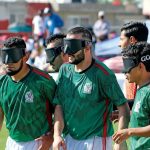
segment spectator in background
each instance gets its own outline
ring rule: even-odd
[[[43,41],[44,37],[44,31],[45,33],[44,25],[43,10],[44,9],[40,10],[39,10],[36,16],[33,17],[32,24],[33,26],[32,27],[34,40],[38,40],[42,39]]]
[[[46,7],[44,10],[45,17],[44,22],[45,27],[46,31],[46,37],[48,37],[54,34],[59,33],[60,33],[62,28],[64,25],[64,23],[62,19],[58,14],[54,13],[52,8],[48,7],[50,8]]]
[[[110,27],[109,23],[105,20],[104,16],[104,14],[105,16],[104,11],[99,11],[98,14],[98,20],[94,23],[93,30],[94,33],[96,37],[97,43],[99,41],[103,41],[108,39],[108,35],[110,31]]]
[[[30,61],[32,62],[32,66],[34,66],[42,70],[43,70],[46,63],[46,54],[44,50],[44,47],[41,47],[40,43],[38,41],[34,41],[34,49],[31,54],[30,57]]]
[[[26,54],[28,57],[28,59],[27,64],[32,65],[33,65],[33,62],[32,62],[30,57],[32,52],[34,49],[34,39],[31,37],[24,36],[21,38],[25,41],[26,45],[26,51],[25,49]]]
[[[47,39],[47,46],[45,50],[46,52],[47,59],[47,63],[49,63],[45,69],[47,72],[58,72],[59,70],[59,69],[64,62],[68,62],[68,55],[64,54],[62,50],[62,49],[64,45],[63,42],[64,44],[63,40],[66,36],[63,34],[60,33],[58,34],[53,35],[48,38]]]

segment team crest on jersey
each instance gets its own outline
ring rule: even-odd
[[[140,104],[141,106],[140,102],[137,102],[135,106],[134,111],[138,113],[140,108]]]
[[[91,94],[92,88],[92,83],[87,83],[84,85],[83,92],[84,93]]]
[[[34,97],[31,89],[30,91],[28,91],[25,95],[25,102],[29,103],[33,103],[33,99]]]

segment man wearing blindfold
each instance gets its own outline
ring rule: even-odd
[[[110,115],[113,109],[113,104],[115,104],[119,111],[119,130],[128,127],[129,115],[129,108],[126,100],[118,84],[115,76],[113,72],[109,69],[101,62],[92,58],[92,35],[86,28],[82,27],[76,27],[69,30],[65,39],[64,40],[64,52],[68,55],[69,59],[69,63],[61,66],[59,73],[58,82],[58,86],[55,97],[53,102],[56,105],[55,110],[54,138],[53,149],[58,150],[62,147],[63,149],[72,150],[98,150],[102,149],[105,150],[112,149],[112,138],[113,130],[112,123],[110,119]],[[65,125],[64,133],[65,139],[65,144],[61,136],[62,131]],[[118,150],[122,145],[117,145],[116,143],[115,149]],[[124,142],[123,144],[126,146]]]
[[[145,23],[136,21],[131,21],[127,23],[126,23],[121,27],[121,31],[119,43],[119,47],[123,50],[128,46],[131,44],[133,45],[134,44],[137,42],[147,41],[148,35],[148,29]],[[125,80],[125,97],[129,100],[128,103],[129,103],[129,107],[132,108],[133,104],[133,100],[134,100],[137,89],[137,85],[134,83],[129,83],[128,80]],[[108,67],[112,69],[112,66],[116,67],[117,65],[121,65],[121,68],[123,68],[123,65],[122,56],[116,56],[116,57],[105,60],[110,63],[109,64],[105,63],[107,62],[104,62]],[[118,112],[117,110],[112,113],[112,120],[113,120],[117,121],[118,117]],[[111,66],[109,65],[110,64],[111,64]]]
[[[130,122],[130,128],[121,130],[117,132],[113,135],[113,139],[116,143],[120,143],[130,137],[130,149],[135,150],[146,150],[150,148],[150,44],[149,44],[145,42],[140,42],[133,45],[131,45],[126,48],[123,52],[123,58],[124,70],[123,70],[129,83],[131,83],[135,82],[139,87],[137,91],[132,109],[131,117]]]
[[[119,46],[122,50],[130,44],[135,44],[137,42],[147,41],[148,37],[148,29],[145,23],[137,21],[131,21],[129,22],[124,24],[121,28],[120,38],[119,42]],[[129,100],[134,100],[134,99],[136,92],[137,87],[136,87],[135,83],[128,83],[128,81],[125,81],[125,97]],[[104,63],[111,69],[117,68],[118,64],[120,66],[121,72],[123,67],[122,56],[117,56],[106,60]]]
[[[54,94],[56,87],[55,80],[46,73],[36,68],[30,66],[26,64],[28,58],[25,52],[26,46],[25,41],[18,37],[11,37],[6,40],[1,50],[2,62],[5,65],[6,75],[0,76],[0,127],[2,126],[4,114],[6,119],[6,126],[9,131],[9,135],[6,146],[6,150],[23,150],[21,149],[28,150],[49,150],[50,147],[53,141],[52,135],[51,130],[52,132],[52,105],[51,105]]]
[[[68,61],[68,56],[63,52],[64,44],[63,40],[66,36],[64,34],[58,33],[60,34],[55,34],[51,36],[47,39],[47,48],[45,49],[47,58],[46,57],[47,64],[48,62],[51,66],[52,68],[52,70],[49,65],[49,68],[51,69],[47,69],[48,72],[58,72],[60,68],[63,63]]]

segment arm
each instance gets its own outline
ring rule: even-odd
[[[55,116],[54,131],[54,139],[53,146],[53,150],[59,150],[61,146],[62,146],[64,150],[66,150],[66,146],[61,136],[64,126],[63,114],[62,109],[60,105],[56,105],[55,109],[54,118]]]
[[[54,131],[54,137],[57,136],[61,136],[64,126],[63,116],[62,111],[62,109],[60,105],[56,105],[55,110],[54,116],[55,116]]]
[[[119,117],[118,130],[126,128],[128,128],[128,126],[130,118],[130,110],[127,102],[122,105],[121,106],[117,106],[119,113]]]
[[[146,137],[150,137],[150,125],[147,126],[138,128],[131,128],[127,129],[129,130],[129,135],[132,136],[139,136]]]
[[[46,131],[48,132],[38,138],[35,140],[40,140],[41,144],[39,146],[38,150],[49,150],[52,145],[53,141],[53,132],[52,117],[53,112],[54,114],[54,109],[52,104],[50,103],[52,103],[51,99],[53,99],[55,92],[56,88],[56,84],[53,78],[50,76],[49,80],[47,80],[43,86],[42,91],[43,89],[42,94],[45,95],[45,99],[48,99],[48,101],[46,101],[46,116],[45,116],[47,119],[47,121],[49,125],[49,131]]]
[[[121,130],[117,132],[113,135],[113,139],[115,142],[116,143],[120,144],[121,143],[125,140],[129,138],[131,136],[135,136],[146,137],[150,137],[150,125],[149,125],[145,127],[135,128],[130,128]]]
[[[0,106],[0,130],[1,130],[3,123],[4,118],[4,114],[2,108]]]
[[[119,116],[118,129],[119,130],[123,129],[128,128],[128,124],[130,119],[130,110],[127,102],[122,105],[118,106],[117,107],[119,112]],[[126,142],[121,143],[123,144],[118,143],[114,145],[114,150],[127,150],[127,146]]]

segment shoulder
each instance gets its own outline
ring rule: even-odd
[[[7,77],[6,76],[5,74],[1,74],[0,76],[0,80],[2,80]]]
[[[53,13],[53,17],[59,19],[61,18],[57,13]]]
[[[67,76],[73,73],[74,64],[73,66],[73,64],[65,63],[60,67],[59,72],[59,78],[65,76]]]
[[[140,89],[142,90],[139,90],[141,94],[141,95],[145,95],[145,97],[149,97],[150,99],[150,83],[148,84],[142,88]]]
[[[98,60],[95,60],[95,61],[94,65],[98,73],[102,74],[106,76],[115,76],[115,75],[112,70],[109,69],[105,64]]]
[[[74,65],[69,63],[65,63],[61,66],[60,70],[62,71],[66,71],[64,72],[71,70],[71,69]]]
[[[8,75],[4,75],[2,74],[0,75],[0,84],[2,84],[3,83],[3,81],[6,81],[7,79],[6,78],[8,78]],[[1,85],[0,85],[1,86]]]
[[[39,69],[35,67],[31,67],[32,71],[32,73],[33,73],[35,77],[40,78],[47,79],[48,81],[51,77],[48,73]]]
[[[55,87],[56,83],[52,76],[46,72],[34,67],[32,67],[32,71],[31,74],[32,72],[31,83],[32,81],[34,85],[35,83],[35,82],[40,85],[44,86],[45,87],[51,86]]]

